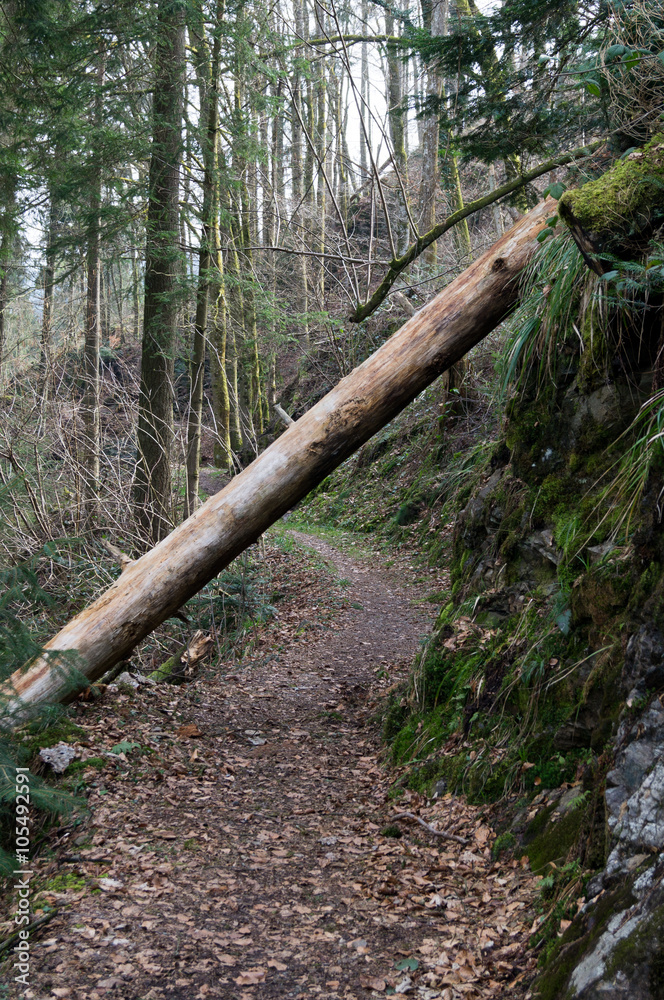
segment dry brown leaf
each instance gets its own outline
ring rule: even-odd
[[[261,968],[253,968],[255,969],[250,969],[236,977],[233,981],[238,985],[248,985],[257,984],[265,981],[266,977],[266,970]]]
[[[177,731],[178,736],[186,738],[202,737],[203,735],[196,723],[180,726]]]
[[[386,982],[384,979],[377,977],[364,975],[360,977],[360,986],[365,989],[374,990],[378,992],[383,992],[386,987]]]
[[[216,960],[222,965],[228,967],[234,967],[237,963],[237,958],[232,955],[223,953],[215,955]]]

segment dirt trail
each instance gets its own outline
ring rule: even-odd
[[[409,794],[395,802],[388,797],[390,774],[382,765],[378,733],[370,718],[378,694],[406,668],[431,624],[430,615],[412,604],[416,593],[405,565],[393,570],[345,556],[320,539],[294,534],[314,549],[349,583],[334,582],[320,565],[309,572],[308,590],[288,593],[252,661],[234,676],[204,678],[183,688],[144,689],[135,697],[81,709],[77,721],[87,730],[83,756],[97,756],[119,739],[134,740],[153,752],[143,756],[129,750],[100,775],[91,799],[93,825],[83,832],[63,830],[58,850],[70,883],[54,882],[45,899],[64,908],[33,946],[31,986],[25,997],[94,1000],[103,996],[149,1000],[271,1000],[278,997],[369,998],[396,992],[424,999],[522,996],[531,961],[524,957],[533,880],[517,862],[494,864],[489,851],[493,835],[474,809],[448,795],[432,804]],[[382,835],[397,808],[416,812],[428,822],[466,836],[467,845],[436,838],[415,824],[401,823],[404,837]],[[334,592],[347,598],[321,625],[314,614]],[[305,603],[311,622],[303,639],[294,642]],[[41,860],[37,878],[48,878],[49,862]]]

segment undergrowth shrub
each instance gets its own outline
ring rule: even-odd
[[[48,736],[66,730],[66,709],[59,705],[41,705],[34,709],[16,704],[6,691],[0,691],[0,879],[6,879],[18,865],[14,848],[16,820],[16,775],[18,767],[29,767],[34,759],[36,744],[48,745]],[[51,599],[40,586],[36,569],[38,561],[45,553],[41,551],[29,560],[0,571],[0,637],[0,684],[43,651],[22,618],[28,616],[38,618]],[[54,820],[71,814],[81,803],[33,771],[30,775],[30,828],[31,854],[39,845],[40,837]],[[78,686],[80,678],[72,657],[61,657],[54,667],[65,672],[72,686]],[[46,742],[42,742],[40,734],[44,735]]]

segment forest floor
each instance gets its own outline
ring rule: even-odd
[[[57,915],[33,936],[29,990],[0,995],[91,1000],[106,996],[137,1000],[271,1000],[275,998],[370,998],[395,993],[430,1000],[525,997],[536,961],[526,949],[539,882],[521,861],[492,859],[494,834],[481,810],[447,794],[430,801],[397,787],[373,716],[385,690],[404,676],[430,626],[433,612],[422,577],[402,555],[388,569],[383,556],[338,550],[323,538],[292,532],[287,546],[269,545],[266,557],[282,595],[276,617],[256,635],[252,652],[237,666],[205,673],[186,686],[141,687],[135,695],[107,693],[100,702],[78,705],[73,718],[84,731],[76,746],[79,757],[93,762],[82,771],[91,812],[78,827],[63,827],[52,837],[51,852],[35,860],[33,907],[58,906]],[[466,842],[437,837],[412,820],[394,820],[404,810]],[[3,938],[14,928],[9,922],[1,926]],[[0,978],[10,982],[9,963]]]

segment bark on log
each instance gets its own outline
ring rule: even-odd
[[[148,553],[128,566],[107,592],[74,619],[46,645],[47,655],[32,662],[25,670],[15,672],[0,690],[8,712],[17,720],[25,713],[25,706],[60,700],[72,691],[65,670],[53,668],[58,651],[74,650],[78,655],[78,668],[90,682],[100,677],[158,625],[174,613],[279,518],[501,322],[518,300],[520,275],[537,246],[536,238],[556,208],[549,198],[515,225],[486,253],[400,328],[384,345],[287,430],[246,469]]]

